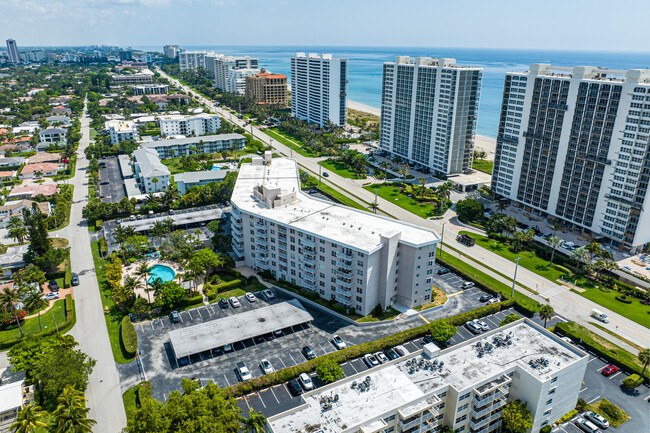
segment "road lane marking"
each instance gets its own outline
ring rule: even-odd
[[[418,313],[418,315],[425,323],[429,324],[430,322],[431,321],[427,320],[424,316],[423,317],[421,313]]]
[[[464,292],[462,291],[458,291],[447,295],[448,298],[454,296],[458,295]]]

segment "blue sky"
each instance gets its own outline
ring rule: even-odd
[[[587,50],[608,51],[612,50],[649,51],[647,21],[650,14],[650,0],[625,0],[618,2],[599,0],[546,0],[542,1],[484,0],[447,1],[433,0],[146,0],[0,0],[0,39],[15,38],[20,46],[105,44],[126,46],[174,44],[187,45],[263,45],[412,46]]]

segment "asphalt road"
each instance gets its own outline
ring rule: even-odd
[[[126,196],[124,181],[123,181],[117,157],[107,157],[101,160],[101,161],[105,163],[105,167],[100,168],[100,181],[108,182],[108,184],[100,185],[100,193],[102,202],[107,203],[116,203]]]
[[[93,433],[114,433],[126,426],[126,420],[117,371],[112,352],[101,301],[97,279],[95,273],[87,222],[82,216],[82,210],[88,201],[88,182],[86,173],[88,164],[84,151],[89,144],[89,118],[86,111],[81,119],[81,128],[82,138],[79,145],[75,177],[69,181],[75,187],[69,225],[51,235],[68,238],[71,249],[71,271],[79,276],[80,283],[74,290],[77,323],[70,332],[80,344],[80,349],[97,361],[89,380],[89,384],[86,393],[90,410],[89,417],[98,422],[93,428]]]
[[[611,321],[605,327],[642,347],[650,347],[650,333],[646,327],[608,309],[520,266],[518,270],[517,281],[534,290],[539,291],[539,296],[525,292],[529,296],[541,302],[546,302],[547,297],[557,313],[579,323],[605,338],[625,347],[635,353],[635,349],[603,331],[589,324],[590,311],[595,308],[604,311]],[[514,263],[479,246],[468,247],[455,241],[456,236],[460,230],[469,230],[448,219],[438,220],[427,220],[419,217],[378,196],[379,211],[401,220],[429,228],[441,233],[443,224],[445,224],[445,242],[477,261],[471,265],[510,286],[512,281],[497,274],[495,270],[504,275],[514,275],[515,267]],[[321,180],[343,194],[358,202],[365,201],[364,206],[375,201],[374,194],[364,189],[360,182],[342,177],[333,172]],[[291,155],[303,169],[317,175],[320,167],[315,159],[303,157],[250,125],[246,130],[251,132],[255,138],[273,147],[279,152],[287,156]],[[169,76],[159,69],[162,76],[173,82],[231,122],[243,127],[244,122],[223,109],[215,106],[208,100]],[[460,258],[467,261],[465,257]]]

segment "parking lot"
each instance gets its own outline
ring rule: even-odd
[[[102,202],[109,203],[114,203],[119,202],[122,198],[126,197],[126,192],[120,169],[119,163],[117,157],[106,157],[100,160],[101,163],[105,163],[105,166],[100,168],[99,176],[100,176],[100,194]],[[108,184],[101,184],[101,183],[108,182]]]

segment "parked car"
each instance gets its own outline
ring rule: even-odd
[[[100,185],[105,185],[109,184],[109,181],[105,180],[106,181],[102,181],[101,180]]]
[[[380,362],[376,359],[374,355],[370,354],[367,354],[363,356],[363,360],[366,365],[370,368],[380,365]]]
[[[473,322],[477,325],[478,325],[481,330],[484,331],[488,331],[489,329],[489,327],[486,322],[478,319],[474,319]]]
[[[72,279],[71,280],[72,286],[78,286],[79,284],[79,279],[77,275],[72,275]]]
[[[619,368],[613,365],[613,364],[609,364],[611,365],[606,366],[601,372],[602,375],[607,376],[613,375],[619,371]]]
[[[219,306],[224,309],[227,309],[229,306],[228,300],[227,300],[224,298],[220,298],[219,302]]]
[[[237,297],[233,296],[229,298],[229,302],[230,304],[233,308],[237,308],[241,306],[241,305]]]
[[[573,344],[573,340],[571,340],[571,338],[564,336],[565,337],[561,337],[561,341],[562,340],[567,343],[572,344]]]
[[[141,220],[143,219],[142,215],[137,215],[136,218],[136,220]]]
[[[467,289],[475,287],[475,283],[470,281],[464,281],[462,285],[462,289]]]
[[[241,381],[244,382],[248,381],[252,379],[251,373],[250,372],[244,363],[245,362],[238,362],[236,365],[237,372],[239,376]]]
[[[301,373],[298,378],[299,381],[303,388],[307,391],[312,390],[314,387],[313,383],[311,379],[308,374],[304,373]]]
[[[263,293],[267,299],[268,300],[274,299],[275,296],[271,290],[267,289],[266,288],[263,292]]]
[[[115,223],[118,225],[121,224],[122,220],[120,218],[116,218],[118,219],[115,219]]]
[[[472,321],[469,321],[464,324],[465,328],[469,330],[471,333],[475,334],[479,334],[481,333],[481,329],[477,324]]]
[[[492,298],[488,300],[487,303],[487,304],[491,304],[499,302],[496,298]]]
[[[136,219],[137,218],[133,215],[132,214],[129,218],[129,221],[135,221]]]
[[[440,275],[444,275],[450,272],[451,271],[447,268],[443,267],[439,267],[437,271],[437,274]]]
[[[213,356],[217,356],[223,354],[223,349],[222,347],[212,348],[212,354]]]
[[[269,374],[275,371],[271,363],[266,359],[262,359],[260,363],[260,366],[264,374]]]
[[[337,349],[341,350],[346,348],[346,344],[339,335],[334,335],[332,338],[332,342],[335,346]]]
[[[175,214],[174,210],[170,209],[168,212],[169,215],[173,215]]]
[[[181,321],[181,317],[179,312],[175,310],[171,312],[170,312],[169,316],[172,323],[177,323]]]
[[[425,335],[423,338],[424,343],[426,344],[431,343],[436,344],[436,342],[431,335]]]
[[[599,427],[603,429],[607,429],[610,425],[608,421],[602,416],[592,411],[588,411],[584,413],[584,417]]]
[[[308,346],[304,346],[302,349],[302,353],[308,361],[314,358],[315,358],[315,354],[312,349]]]
[[[588,433],[596,433],[599,431],[597,426],[590,421],[584,418],[580,417],[578,417],[574,422],[576,426],[580,428],[582,430]]]
[[[57,292],[52,292],[42,296],[42,300],[43,299],[47,301],[58,299],[60,298],[60,294]]]
[[[400,345],[396,346],[392,349],[401,357],[402,357],[410,353],[404,346]]]
[[[245,295],[246,299],[250,302],[252,303],[257,301],[257,299],[255,295],[253,293],[247,292]]]
[[[53,280],[49,281],[49,286],[51,291],[57,291],[60,289],[57,281],[56,280]]]
[[[488,294],[484,294],[479,298],[480,302],[488,302],[492,297],[492,296]]]
[[[390,360],[393,360],[399,358],[399,356],[394,350],[389,348],[390,349],[385,349],[384,352],[385,356]]]
[[[295,396],[302,394],[303,390],[301,386],[296,379],[293,379],[288,382],[287,381],[287,386],[291,394]]]
[[[378,352],[373,354],[378,361],[383,364],[389,362],[389,360],[386,355],[382,352]]]
[[[232,352],[234,350],[232,345],[230,344],[225,344],[227,345],[223,346],[223,352],[226,353]]]

